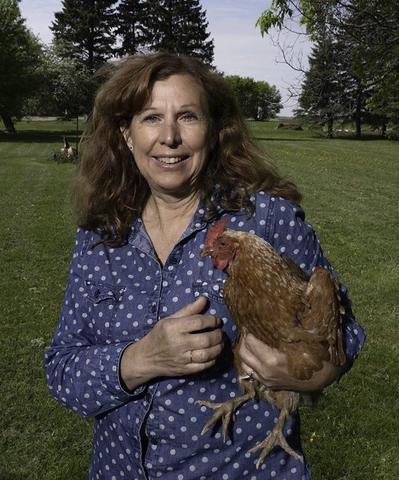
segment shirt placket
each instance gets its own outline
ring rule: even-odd
[[[183,252],[183,242],[188,240],[188,237],[192,236],[198,231],[204,228],[206,224],[200,221],[197,212],[192,222],[183,234],[180,240],[169,255],[165,264],[162,268],[155,252],[141,221],[137,221],[128,242],[157,263],[155,275],[158,280],[147,300],[144,334],[145,335],[153,328],[153,324],[162,317],[162,306],[169,307],[171,290],[175,287],[175,283],[178,276],[178,268]],[[158,383],[155,384],[150,385],[146,391],[143,401],[137,411],[140,421],[137,425],[137,429],[135,433],[135,437],[139,443],[139,462],[140,469],[144,478],[148,479],[149,477],[146,464],[150,463],[155,466],[157,459],[157,451],[147,450],[144,458],[143,443],[141,437],[141,433],[150,431],[160,434],[158,427],[158,422],[149,420],[149,414],[153,406],[155,394],[158,388]],[[148,322],[149,318],[154,321],[149,324]],[[157,435],[150,440],[153,442]],[[170,314],[169,311],[166,316]]]

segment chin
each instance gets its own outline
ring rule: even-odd
[[[158,179],[161,181],[154,181],[148,182],[151,190],[156,192],[160,192],[164,194],[174,195],[174,196],[178,197],[186,195],[188,196],[196,189],[197,182],[193,181],[194,175],[186,175],[176,179],[176,176],[169,175],[165,172],[162,179]]]

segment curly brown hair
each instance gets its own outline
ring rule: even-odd
[[[222,204],[225,209],[237,210],[253,208],[249,198],[251,194],[259,190],[264,190],[296,202],[300,201],[301,195],[294,184],[282,178],[265,154],[257,148],[252,140],[233,93],[221,75],[195,58],[168,53],[132,56],[107,66],[107,78],[96,94],[94,108],[81,141],[81,159],[75,187],[75,204],[81,226],[98,232],[105,243],[116,246],[126,241],[132,221],[141,215],[150,194],[149,186],[137,168],[122,132],[129,126],[134,115],[140,112],[149,100],[154,82],[165,79],[176,74],[189,74],[201,85],[207,102],[211,135],[216,141],[203,172],[203,178],[208,179],[199,186],[200,201],[207,207],[207,218],[212,219],[217,213],[217,204]],[[218,195],[214,195],[216,182],[219,186]]]

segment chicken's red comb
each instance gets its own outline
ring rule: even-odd
[[[213,225],[209,230],[206,241],[206,247],[211,247],[215,239],[224,232],[228,224],[228,219],[224,219],[219,222]]]

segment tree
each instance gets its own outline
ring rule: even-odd
[[[118,6],[117,13],[117,25],[116,32],[119,36],[121,41],[121,47],[117,49],[117,53],[121,57],[125,55],[134,54],[145,49],[150,49],[153,38],[151,26],[152,2],[147,0],[121,0]]]
[[[282,107],[281,103],[281,95],[275,86],[270,86],[267,82],[261,81],[257,81],[248,77],[241,77],[237,75],[225,77],[236,97],[238,103],[243,114],[247,118],[252,118],[256,120],[263,120],[272,118],[279,112]]]
[[[8,132],[15,133],[13,118],[20,116],[22,107],[25,99],[37,86],[39,79],[37,71],[40,64],[41,52],[41,45],[35,36],[28,30],[22,17],[16,0],[0,0],[0,115]]]
[[[257,111],[256,120],[264,120],[268,119],[273,118],[279,113],[282,107],[281,100],[281,94],[274,85],[270,85],[264,81],[256,81],[257,99]]]
[[[257,118],[257,93],[256,82],[252,78],[248,77],[241,77],[237,75],[233,75],[231,76],[226,76],[225,79],[229,84],[235,96],[240,107],[241,111],[246,118]]]
[[[346,92],[341,101],[352,104],[351,111],[356,124],[357,135],[360,136],[362,119],[366,117],[373,123],[377,120],[383,123],[388,119],[399,124],[397,113],[397,89],[390,86],[399,84],[399,8],[397,0],[272,0],[271,6],[261,16],[257,22],[262,34],[267,33],[272,27],[283,28],[290,18],[299,18],[313,42],[322,41],[325,30],[336,45],[340,45],[341,73],[342,91]]]
[[[91,99],[90,95],[91,87],[91,75],[87,67],[75,59],[65,59],[60,56],[55,45],[53,45],[44,49],[41,65],[38,70],[41,80],[40,84],[31,97],[27,99],[24,108],[24,115],[55,116],[66,117],[71,118],[87,112],[91,109]]]
[[[151,2],[152,10],[149,20],[149,23],[153,38],[151,47],[153,51],[166,51],[194,56],[199,58],[206,63],[211,64],[213,60],[213,40],[209,40],[209,34],[207,31],[208,23],[206,20],[206,12],[202,10],[199,0],[159,0]]]
[[[113,55],[113,47],[115,43],[115,36],[113,31],[115,26],[115,10],[113,7],[116,2],[115,0],[63,0],[63,11],[55,13],[55,20],[50,28],[54,32],[55,41],[64,57],[78,59],[87,66],[92,73],[108,59]]]
[[[342,85],[339,78],[338,55],[336,47],[330,37],[326,35],[326,38],[317,42],[313,48],[312,53],[309,58],[309,68],[305,75],[301,94],[299,98],[300,114],[305,117],[308,123],[322,126],[327,125],[328,136],[332,138],[334,122],[342,117],[341,90]]]

